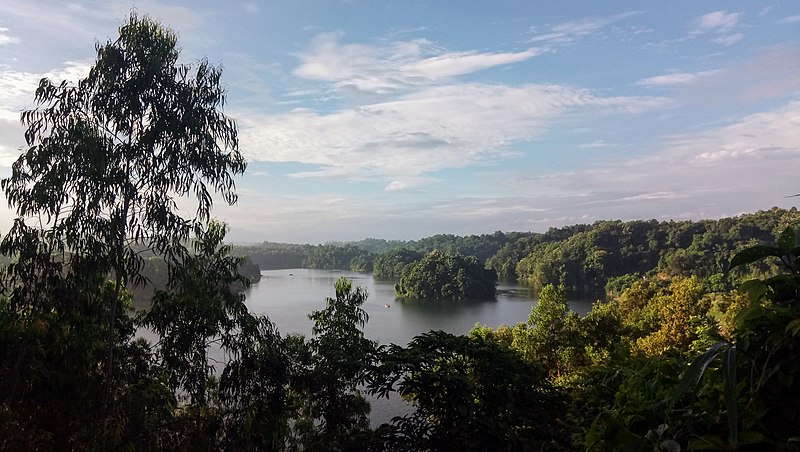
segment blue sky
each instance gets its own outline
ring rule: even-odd
[[[23,141],[18,112],[32,107],[33,92],[39,77],[74,80],[86,73],[94,58],[94,43],[116,37],[116,30],[133,6],[177,31],[185,63],[204,57],[223,66],[223,80],[229,90],[226,112],[239,122],[241,150],[249,161],[248,173],[237,181],[240,202],[231,208],[218,201],[214,215],[231,225],[230,239],[240,241],[320,242],[366,238],[414,239],[438,233],[465,234],[533,230],[605,219],[699,219],[735,215],[776,206],[793,207],[799,198],[785,198],[800,191],[800,3],[739,1],[605,2],[320,1],[168,2],[2,0],[0,4],[0,175],[6,177]],[[13,212],[0,206],[0,232],[8,229]]]

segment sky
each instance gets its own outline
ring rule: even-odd
[[[3,0],[0,4],[0,177],[7,177],[24,144],[19,112],[35,107],[32,96],[40,78],[75,81],[87,74],[95,59],[95,43],[113,40],[132,8],[177,31],[182,62],[192,63],[204,58],[221,67],[228,96],[224,112],[238,122],[241,153],[249,160],[247,174],[236,179],[239,202],[231,207],[218,199],[212,215],[228,223],[230,241],[310,243],[358,240],[368,237],[411,240],[441,233],[463,235],[510,231],[543,231],[553,227],[611,219],[685,220],[733,216],[775,206],[790,208],[798,204],[800,157],[800,2],[739,1],[499,1],[495,2],[343,0],[311,1],[69,1]],[[0,233],[8,229],[15,214],[0,198]]]

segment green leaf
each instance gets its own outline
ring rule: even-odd
[[[735,268],[741,265],[749,264],[770,256],[775,257],[779,257],[785,254],[785,251],[781,248],[773,246],[757,245],[738,252],[731,260],[729,269]]]
[[[788,323],[785,329],[785,332],[791,334],[792,336],[796,336],[800,330],[800,318],[798,318]]]
[[[744,282],[740,285],[739,290],[747,295],[750,300],[754,302],[758,301],[767,293],[768,287],[766,283],[758,279],[753,279]]]
[[[796,244],[796,235],[795,231],[792,227],[788,227],[779,235],[777,244],[780,248],[788,252],[794,248]]]
[[[737,399],[737,393],[736,388],[737,384],[736,365],[736,347],[732,346],[723,352],[723,369],[724,391],[724,398],[727,412],[727,416],[729,431],[729,439],[731,444],[738,444],[738,422]]]
[[[601,417],[603,413],[599,413],[595,418],[590,427],[590,428],[585,437],[585,443],[587,450],[592,448],[598,441],[598,425]]]
[[[723,342],[719,342],[714,344],[702,355],[693,361],[686,372],[671,396],[671,400],[674,402],[680,399],[703,375],[711,363],[717,356],[720,350],[727,343]]]
[[[763,443],[769,442],[765,435],[759,432],[753,431],[743,431],[739,436],[739,442],[736,446],[742,446]],[[787,442],[791,443],[791,438]]]
[[[780,274],[767,279],[763,282],[768,286],[774,286],[782,284],[791,285],[800,285],[800,275],[788,274]]]
[[[713,435],[706,435],[689,442],[688,450],[692,451],[701,450],[723,450],[727,449],[726,445],[722,439],[717,436]]]

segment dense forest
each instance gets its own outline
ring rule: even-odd
[[[458,254],[466,256],[475,256],[480,262],[484,262],[496,253],[504,245],[510,241],[525,235],[521,233],[505,233],[498,231],[493,234],[462,236],[447,234],[441,234],[413,241],[389,240],[370,238],[356,242],[334,243],[319,245],[264,242],[260,244],[236,245],[231,249],[234,254],[247,256],[263,270],[293,268],[304,268],[349,270],[363,272],[372,272],[375,259],[384,254],[399,249],[407,249],[422,254],[436,250],[450,254]]]
[[[493,270],[484,268],[474,256],[464,256],[433,251],[420,259],[403,267],[400,281],[396,286],[396,291],[399,296],[418,299],[447,299],[458,300],[467,299],[494,298],[496,291],[496,274]]]
[[[309,245],[266,244],[234,247],[233,253],[247,256],[263,269],[282,268],[308,268],[348,270],[373,273],[376,278],[400,280],[405,266],[419,261],[428,253],[435,251],[451,255],[472,256],[488,268],[493,269],[501,280],[522,282],[539,289],[548,284],[563,285],[569,298],[603,298],[617,279],[660,275],[666,277],[695,275],[713,280],[727,288],[745,276],[759,276],[776,269],[766,264],[744,271],[729,272],[728,263],[736,252],[753,244],[767,242],[784,228],[800,226],[800,212],[795,209],[773,209],[716,220],[687,221],[600,221],[590,224],[553,228],[544,233],[505,233],[498,231],[492,234],[466,236],[438,235],[415,241],[391,241],[371,239],[343,244]]]
[[[501,234],[468,237],[438,236],[410,244],[372,241],[370,251],[351,244],[271,247],[276,253],[249,253],[256,265],[280,254],[342,265],[404,245],[409,249],[382,259],[388,269],[402,267],[401,279],[427,265],[513,275],[540,286],[539,299],[526,322],[494,329],[478,325],[465,337],[432,330],[404,344],[377,344],[364,336],[366,291],[341,277],[323,309],[308,314],[314,325],[311,336],[281,335],[269,318],[250,313],[238,285],[249,285],[240,251],[225,243],[226,225],[210,220],[212,190],[230,204],[236,200],[232,176],[245,171],[234,122],[222,113],[221,71],[204,60],[190,66],[180,64],[176,35],[151,19],[132,13],[115,40],[97,44],[97,62],[78,85],[42,80],[35,94],[38,108],[22,113],[27,146],[0,187],[19,216],[0,242],[0,253],[10,257],[0,282],[0,450],[338,450],[342,451],[737,450],[798,450],[800,439],[800,248],[797,235],[797,211],[771,210],[725,220],[697,222],[605,222],[552,230],[542,234]],[[133,310],[130,293],[145,282],[146,254],[164,262],[163,289],[154,289],[147,310]],[[400,396],[412,407],[409,413],[378,426],[370,425],[368,396]],[[613,294],[582,317],[567,309],[569,294],[606,290]],[[181,218],[173,196],[189,197],[198,204],[193,218]],[[226,358],[218,362],[209,358],[212,345]],[[158,338],[152,342],[136,334],[146,328]]]

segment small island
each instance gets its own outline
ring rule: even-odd
[[[497,274],[494,270],[484,268],[474,256],[465,256],[458,254],[449,254],[434,250],[418,261],[404,267],[400,281],[395,287],[398,296],[406,298],[429,299],[440,299],[457,300],[494,298],[496,293]]]

